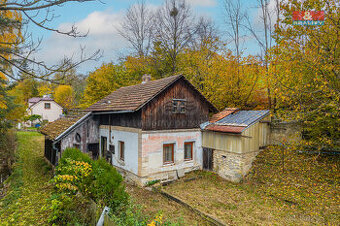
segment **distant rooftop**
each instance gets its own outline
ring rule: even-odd
[[[31,98],[27,101],[30,103],[36,103],[42,100],[49,101],[53,101],[53,99],[49,97],[35,97]]]

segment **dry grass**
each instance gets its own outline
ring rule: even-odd
[[[282,172],[282,164],[278,159],[282,158],[273,150],[267,150],[261,153],[254,165],[252,172],[244,182],[240,184],[235,184],[224,180],[212,173],[208,172],[193,172],[189,174],[184,178],[164,188],[164,190],[180,198],[201,211],[214,216],[227,224],[236,225],[334,225],[340,224],[339,207],[339,159],[323,159],[318,161],[307,156],[303,156],[292,152],[286,154],[285,172]],[[198,179],[185,182],[185,178],[197,177]],[[317,172],[319,176],[313,175]]]
[[[134,203],[138,204],[142,206],[142,213],[146,216],[151,220],[158,214],[161,213],[165,219],[171,220],[171,222],[176,222],[180,225],[210,225],[206,221],[197,215],[181,205],[164,197],[160,194],[156,192],[149,191],[132,185],[127,185],[126,190],[130,195]]]

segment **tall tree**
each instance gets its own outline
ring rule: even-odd
[[[81,102],[81,107],[85,108],[98,101],[112,92],[121,87],[133,84],[138,81],[128,78],[130,74],[126,72],[125,68],[121,65],[115,65],[110,63],[108,64],[104,64],[99,68],[93,72],[91,72],[87,79],[87,84],[85,89],[83,98]]]
[[[271,75],[269,69],[269,64],[270,64],[268,55],[269,51],[273,46],[275,41],[274,38],[274,26],[275,22],[277,23],[279,22],[275,20],[280,16],[275,14],[279,12],[279,1],[272,2],[269,0],[257,0],[257,6],[259,9],[259,22],[263,25],[259,27],[261,28],[257,30],[247,15],[247,23],[245,26],[250,33],[251,33],[253,37],[257,42],[260,48],[260,52],[259,56],[264,67],[265,68],[266,84],[268,103],[268,107],[271,109],[275,109],[274,102],[273,104],[273,99],[275,99],[274,88],[271,82]],[[270,4],[274,2],[274,7]]]
[[[242,103],[241,97],[242,93],[242,86],[245,84],[241,84],[241,74],[246,72],[242,71],[246,66],[241,64],[241,57],[243,50],[242,48],[243,40],[245,36],[244,25],[246,17],[246,13],[244,12],[243,7],[240,0],[224,0],[224,13],[226,17],[225,22],[227,26],[227,30],[225,31],[230,39],[234,46],[234,50],[236,57],[236,65],[234,65],[236,68],[236,74],[235,72],[236,80],[234,90],[236,94],[235,98],[239,99]],[[254,80],[256,84],[257,79]]]
[[[28,38],[22,37],[22,32],[23,26],[27,26],[28,22],[42,29],[74,37],[84,36],[85,34],[80,34],[75,26],[66,31],[53,28],[48,24],[55,16],[53,13],[53,7],[59,7],[64,5],[69,2],[86,2],[92,0],[56,0],[46,1],[42,0],[30,1],[26,1],[12,0],[14,1],[1,0],[0,3],[0,58],[0,71],[8,78],[15,80],[20,80],[21,78],[14,72],[17,71],[24,72],[42,80],[50,81],[50,75],[55,74],[53,73],[69,70],[83,62],[90,60],[96,59],[98,55],[98,51],[87,57],[82,52],[80,59],[74,63],[72,63],[72,59],[65,58],[60,64],[49,66],[42,61],[38,61],[32,57],[34,51],[35,53],[40,43],[28,42]],[[24,62],[28,63],[31,67],[31,69],[35,68],[36,73],[32,73],[22,66]],[[42,13],[46,16],[41,16]],[[28,37],[31,34],[27,33]]]
[[[74,106],[75,101],[75,97],[73,89],[70,85],[60,85],[55,89],[54,94],[54,100],[64,108],[68,110],[73,108]]]
[[[278,72],[276,77],[278,86],[278,103],[281,109],[295,113],[294,119],[298,120],[302,125],[305,144],[321,149],[327,150],[331,149],[336,150],[340,150],[340,85],[340,50],[339,46],[340,32],[338,6],[338,1],[334,0],[325,1],[319,0],[311,0],[300,2],[290,0],[281,4],[281,10],[284,16],[278,27],[275,29],[278,46],[270,52],[274,58],[275,65],[271,65],[270,69],[275,67]],[[319,11],[324,10],[325,16],[324,25],[318,26],[295,26],[291,24],[293,11],[311,11]]]
[[[136,4],[130,6],[127,10],[123,19],[123,20],[118,29],[119,34],[128,41],[130,45],[138,57],[143,57],[148,56],[151,46],[152,31],[153,21],[153,13],[146,5],[144,0],[138,0]]]
[[[164,54],[165,58],[169,63],[171,73],[175,73],[178,69],[178,57],[181,52],[187,47],[192,40],[193,36],[197,30],[197,26],[189,5],[183,0],[166,0],[162,7],[157,11],[154,27],[154,32],[153,39],[156,45],[155,50],[160,50]]]
[[[224,0],[224,13],[226,17],[225,22],[227,26],[227,30],[225,31],[234,44],[235,52],[236,57],[238,58],[241,56],[242,48],[241,50],[242,41],[245,35],[244,30],[244,25],[246,17],[246,14],[243,9],[240,0]]]

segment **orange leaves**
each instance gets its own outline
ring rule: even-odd
[[[120,87],[129,85],[139,82],[138,79],[134,79],[134,75],[129,72],[130,69],[120,65],[115,65],[110,63],[108,64],[104,64],[99,68],[93,72],[92,71],[87,79],[87,84],[82,101],[81,107],[87,107],[103,98]]]
[[[212,103],[220,109],[227,107],[254,108],[255,107],[262,108],[266,105],[266,101],[262,94],[264,88],[264,84],[262,80],[261,72],[262,68],[256,58],[252,56],[237,58],[229,50],[221,49],[219,50],[219,54],[208,49],[204,48],[198,51],[187,49],[184,54],[181,55],[181,60],[180,65],[183,73]]]
[[[0,25],[0,54],[8,59],[12,58],[11,53],[11,52],[22,40],[21,25],[22,17],[20,13],[15,11],[1,10],[0,13],[0,17],[4,24]],[[0,0],[1,5],[7,2],[4,0]]]

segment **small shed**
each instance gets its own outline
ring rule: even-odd
[[[270,125],[269,127],[270,119],[269,110],[240,110],[233,108],[228,108],[223,111],[213,116],[210,121],[201,124],[202,134],[203,158],[203,169],[216,171],[221,177],[238,183],[249,171],[256,156],[262,148],[269,144]]]
[[[74,110],[70,111],[68,115],[48,124],[41,128],[40,132],[45,135],[45,151],[44,156],[52,163],[50,164],[56,165],[61,157],[63,151],[67,148],[73,147],[77,148],[83,152],[88,154],[94,158],[98,158],[99,148],[98,131],[99,124],[98,120],[95,120],[91,112],[82,111]]]

